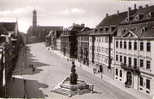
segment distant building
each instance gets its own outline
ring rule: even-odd
[[[37,25],[37,12],[35,9],[33,12],[33,17],[32,26],[30,26],[27,32],[28,36],[28,39],[29,43],[38,42],[46,41],[45,40],[46,36],[48,35],[50,31],[60,31],[64,28],[61,26],[41,26]]]
[[[77,58],[77,34],[84,28],[84,24],[78,25],[80,24],[72,24],[74,25],[68,28],[69,29],[64,29],[62,34],[61,37],[61,50],[63,53],[65,55],[71,58]]]
[[[78,52],[77,57],[78,61],[84,64],[89,65],[89,34],[90,34],[92,29],[88,28],[89,27],[84,27],[77,35],[77,43],[78,47],[77,48]]]

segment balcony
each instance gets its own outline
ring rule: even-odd
[[[123,70],[131,71],[135,74],[140,74],[140,70],[139,67],[135,66],[130,66],[123,63],[121,63],[121,68],[125,69]]]

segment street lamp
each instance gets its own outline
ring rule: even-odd
[[[3,75],[2,80],[3,82],[2,81],[2,85],[4,88],[4,95],[6,98],[6,81],[5,68],[5,49],[3,45],[2,50],[2,58],[3,68],[3,72],[2,76]]]

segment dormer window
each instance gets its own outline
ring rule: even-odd
[[[95,32],[97,32],[97,29],[95,29]]]
[[[103,30],[103,28],[100,28],[101,33]]]
[[[135,19],[138,21],[143,19],[144,18],[144,14],[138,14]]]
[[[129,17],[131,18],[128,20],[132,21],[133,19],[133,17]]]
[[[142,30],[142,32],[146,32],[147,31],[147,27],[143,27]]]
[[[141,14],[139,16],[139,20],[142,20],[144,16],[145,15]]]
[[[149,18],[153,18],[154,16],[154,12],[149,12],[148,16]]]
[[[111,27],[111,31],[114,31],[115,29],[115,27]]]
[[[107,26],[105,29],[106,33],[109,29]]]

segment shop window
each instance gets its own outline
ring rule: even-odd
[[[143,86],[143,79],[144,78],[140,77],[140,86]]]
[[[118,69],[116,69],[116,74],[118,77]]]
[[[150,89],[150,80],[148,79],[146,79],[146,88],[149,89]]]
[[[122,70],[120,70],[120,77],[122,77]]]

